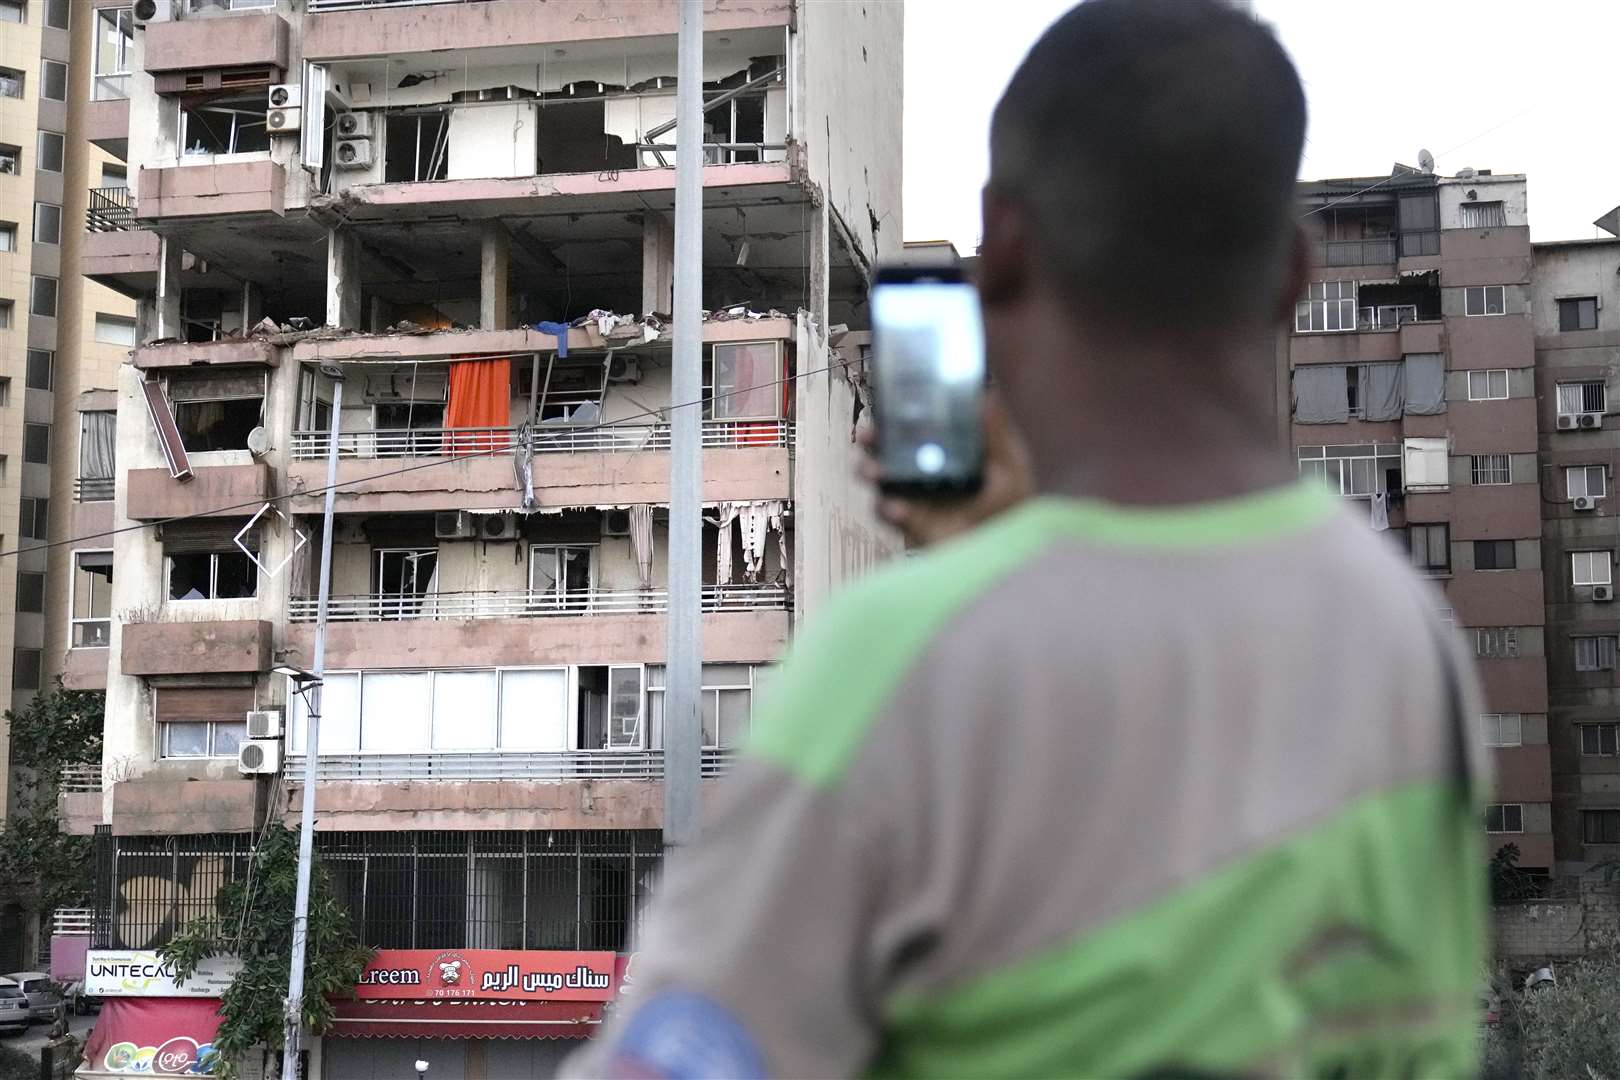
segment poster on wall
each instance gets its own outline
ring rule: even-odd
[[[161,1076],[210,1075],[214,1073],[213,1042],[219,1026],[218,1000],[197,998],[159,999],[150,997],[107,1000],[85,1044],[85,1058],[96,1075],[156,1075]]]
[[[617,955],[612,952],[456,949],[444,950],[405,950],[379,949],[357,982],[356,997],[363,1000],[533,1000],[610,1001],[614,994]]]

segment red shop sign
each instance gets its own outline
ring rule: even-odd
[[[616,954],[609,952],[513,950],[405,950],[379,949],[357,983],[355,997],[364,1000],[439,1000],[534,1001],[555,1000],[605,1002],[613,999],[616,980]]]

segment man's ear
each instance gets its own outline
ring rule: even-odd
[[[1028,288],[1032,253],[1029,242],[1027,220],[1021,206],[987,185],[982,194],[982,237],[978,255],[977,283],[983,304],[990,305],[1008,303],[1018,298]]]
[[[1292,325],[1296,302],[1304,295],[1310,279],[1310,246],[1303,228],[1296,226],[1294,230],[1281,294],[1277,299],[1274,317],[1276,322]]]

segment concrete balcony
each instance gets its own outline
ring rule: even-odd
[[[110,649],[103,647],[84,647],[68,649],[61,674],[64,687],[71,690],[83,690],[102,691],[106,690]]]
[[[266,213],[281,217],[285,211],[287,175],[285,169],[265,155],[263,159],[193,163],[141,170],[138,181],[138,213],[141,219],[161,222],[167,220],[249,213]]]
[[[203,71],[225,67],[235,69],[266,66],[285,73],[289,62],[289,28],[287,22],[274,12],[233,14],[230,18],[153,21],[144,28],[143,68],[149,73]],[[198,89],[218,89],[209,85]]]
[[[130,103],[127,96],[89,100],[83,104],[85,133],[90,142],[121,160],[127,160],[130,113]]]
[[[120,654],[120,671],[130,676],[189,675],[201,672],[220,673],[264,672],[269,670],[272,638],[271,623],[259,620],[217,620],[207,621],[130,623],[123,627]]]
[[[250,833],[258,828],[256,783],[249,777],[222,779],[163,777],[150,773],[144,778],[113,784],[111,829],[115,835],[178,835]]]
[[[126,513],[131,519],[148,521],[187,516],[241,516],[253,512],[249,504],[266,501],[271,490],[269,465],[259,462],[245,465],[194,465],[192,479],[183,482],[174,478],[167,469],[132,469],[125,474],[127,487]]]

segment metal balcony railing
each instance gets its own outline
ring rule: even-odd
[[[116,480],[111,477],[77,477],[75,481],[74,492],[77,502],[90,502],[109,501],[114,498]]]
[[[339,432],[338,439],[339,456],[360,458],[406,458],[509,453],[518,447],[515,428],[395,429]],[[542,425],[533,430],[533,450],[538,453],[665,451],[670,448],[669,424],[609,425],[577,427]],[[784,420],[706,420],[702,428],[702,445],[707,448],[791,446],[794,425]],[[292,460],[321,460],[327,455],[330,437],[327,431],[305,430],[292,433]]]
[[[663,775],[663,752],[659,750],[570,751],[433,753],[411,754],[319,754],[316,767],[317,781],[395,782],[400,781],[445,781],[450,782],[597,779],[659,780]],[[738,755],[734,749],[709,747],[701,750],[701,770],[704,778],[723,775]],[[303,777],[304,761],[302,754],[286,758],[285,775],[296,784]]]
[[[1396,260],[1396,240],[1392,237],[1386,238],[1334,241],[1324,241],[1322,248],[1322,265],[1327,266],[1356,266],[1389,264]]]
[[[102,764],[98,763],[79,763],[65,765],[62,770],[59,791],[63,793],[93,793],[98,794],[103,791],[103,775]]]
[[[308,10],[312,13],[352,10],[380,7],[424,6],[436,4],[470,2],[468,0],[308,0]]]
[[[134,208],[129,189],[121,187],[90,188],[86,214],[86,226],[88,231],[97,232],[123,231],[132,228],[134,223]]]
[[[92,932],[94,920],[94,911],[90,908],[58,908],[53,912],[52,929],[52,936],[89,936]]]
[[[371,594],[330,597],[328,616],[334,622],[517,618],[655,613],[668,611],[667,590],[649,589],[633,591],[584,590],[564,593],[551,592],[507,591],[436,593],[411,596]],[[782,585],[742,583],[702,587],[702,611],[711,612],[788,609],[790,592]],[[319,603],[316,597],[296,597],[289,599],[288,616],[291,622],[310,622],[315,620]]]
[[[1357,329],[1361,331],[1378,330],[1392,330],[1404,325],[1419,321],[1416,305],[1384,305],[1358,308]]]

